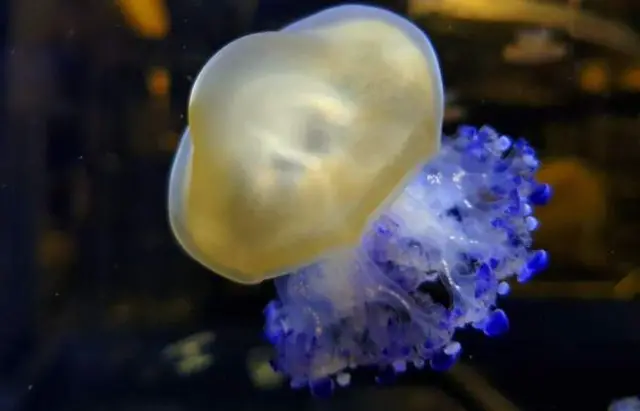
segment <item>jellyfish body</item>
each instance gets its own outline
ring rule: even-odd
[[[508,329],[508,320],[504,312],[496,307],[497,296],[508,292],[508,280],[511,276],[524,283],[548,264],[548,255],[544,250],[531,251],[531,233],[538,225],[532,214],[533,206],[546,203],[550,195],[550,187],[533,180],[538,164],[534,150],[523,140],[514,141],[486,127],[479,130],[465,126],[454,136],[445,138],[441,152],[425,165],[404,190],[368,228],[358,247],[315,263],[288,276],[275,279],[280,300],[273,301],[266,309],[266,334],[277,349],[276,368],[291,377],[294,386],[326,384],[334,379],[343,381],[349,369],[360,366],[377,366],[383,371],[404,372],[408,363],[420,367],[428,362],[436,371],[451,367],[462,348],[453,338],[456,330],[469,326],[482,330],[488,336],[499,335]]]
[[[413,24],[389,12],[366,6],[342,6],[305,18],[280,31],[253,34],[234,41],[218,52],[203,68],[193,85],[189,105],[189,124],[174,160],[169,188],[169,213],[172,229],[180,244],[191,256],[216,273],[240,283],[254,283],[292,271],[326,255],[355,246],[368,222],[399,192],[418,166],[438,152],[444,105],[442,83],[437,58],[427,38]]]
[[[444,98],[438,63],[430,43],[416,26],[384,10],[363,6],[341,6],[305,18],[280,31],[246,36],[228,45],[209,61],[194,84],[189,106],[189,124],[174,160],[169,185],[169,213],[172,230],[185,251],[212,271],[239,283],[256,283],[274,276],[279,298],[267,306],[265,332],[278,351],[273,365],[296,386],[312,386],[317,393],[350,382],[349,368],[377,365],[382,371],[403,372],[409,364],[443,370],[451,366],[462,350],[453,337],[457,330],[471,325],[492,337],[508,330],[507,314],[495,307],[498,295],[508,294],[510,276],[526,282],[549,262],[546,251],[531,251],[531,233],[537,226],[532,207],[549,201],[550,187],[533,180],[539,162],[532,148],[523,140],[514,141],[490,129],[461,128],[455,136],[441,138]]]

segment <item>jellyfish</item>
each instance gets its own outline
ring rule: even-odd
[[[388,11],[366,6],[339,6],[312,15],[275,32],[252,34],[230,43],[209,60],[194,83],[189,104],[189,124],[176,153],[170,177],[168,206],[171,228],[183,250],[210,270],[237,283],[254,284],[271,279],[278,295],[265,309],[265,335],[275,348],[273,368],[290,379],[292,387],[310,387],[318,396],[350,383],[352,369],[372,366],[380,371],[380,378],[405,371],[408,366],[445,370],[452,366],[463,350],[454,333],[464,328],[474,328],[491,337],[505,333],[510,325],[505,312],[497,307],[498,297],[509,293],[509,279],[525,282],[547,266],[550,257],[545,250],[532,250],[531,232],[537,228],[534,207],[548,203],[552,187],[534,180],[539,161],[533,148],[525,140],[506,137],[490,127],[463,126],[452,136],[443,136],[444,90],[436,53],[424,33],[407,20]]]

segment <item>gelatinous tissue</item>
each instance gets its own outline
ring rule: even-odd
[[[547,203],[552,189],[534,179],[539,162],[532,147],[525,140],[508,138],[489,127],[461,127],[453,136],[441,136],[444,95],[437,59],[428,39],[415,25],[389,12],[366,6],[341,6],[301,20],[278,32],[252,35],[231,43],[209,61],[194,84],[189,110],[189,125],[173,164],[169,190],[169,212],[172,230],[187,253],[216,273],[241,283],[256,283],[273,277],[279,297],[267,306],[265,333],[276,349],[273,367],[290,378],[293,387],[309,386],[317,394],[328,393],[335,385],[348,386],[353,368],[369,365],[380,369],[380,377],[405,371],[410,366],[447,370],[461,354],[461,346],[454,338],[457,330],[473,327],[492,337],[508,330],[507,315],[495,305],[499,296],[508,294],[510,278],[524,283],[547,266],[549,258],[544,250],[531,250],[531,232],[537,228],[533,207]]]
[[[211,270],[234,281],[248,284],[257,283],[306,265],[329,252],[356,245],[366,225],[402,187],[419,166],[438,152],[444,105],[443,88],[436,55],[425,36],[414,25],[389,12],[365,6],[344,6],[322,12],[297,22],[278,32],[257,33],[235,40],[213,56],[198,75],[191,92],[188,117],[189,126],[179,146],[170,177],[169,212],[171,226],[179,242],[190,255]]]
[[[278,351],[274,366],[291,377],[294,385],[325,386],[348,381],[348,370],[363,365],[380,367],[383,373],[391,369],[402,373],[409,363],[421,369],[426,363],[436,370],[448,369],[461,353],[461,345],[454,340],[455,331],[467,327],[477,328],[490,337],[507,331],[509,324],[506,314],[495,306],[498,296],[508,294],[510,277],[524,283],[548,264],[548,254],[542,250],[531,251],[531,233],[538,223],[532,215],[533,206],[546,203],[550,195],[550,186],[536,183],[533,177],[537,164],[534,152],[524,140],[514,141],[487,127],[480,129],[464,127],[454,136],[445,138],[440,154],[425,166],[366,232],[359,246],[275,280],[279,297],[266,308],[266,333]]]

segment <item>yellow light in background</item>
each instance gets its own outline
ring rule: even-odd
[[[170,73],[168,69],[163,67],[154,67],[147,73],[147,87],[150,95],[154,97],[164,97],[168,95],[170,90],[171,84],[171,77]]]
[[[143,37],[151,39],[162,39],[169,33],[170,21],[169,12],[165,2],[167,0],[115,0],[123,15],[126,21],[137,33]]]
[[[580,86],[584,91],[595,94],[603,93],[609,89],[610,83],[610,77],[607,65],[601,61],[593,61],[584,64],[580,71],[579,76]]]
[[[43,232],[39,240],[38,249],[38,261],[43,268],[50,269],[64,268],[71,263],[75,252],[75,245],[72,238],[69,234],[59,230],[50,229]]]
[[[617,283],[614,288],[614,293],[618,299],[631,300],[636,296],[640,295],[640,269],[635,269]]]
[[[180,135],[173,131],[168,131],[168,132],[161,134],[158,139],[157,144],[157,150],[167,153],[174,153],[179,142]]]
[[[640,91],[640,67],[635,67],[626,71],[622,76],[620,82],[621,87],[625,90],[630,91]]]

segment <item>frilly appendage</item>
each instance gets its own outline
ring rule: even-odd
[[[549,263],[545,250],[531,250],[531,233],[537,225],[532,206],[545,204],[551,196],[550,186],[536,182],[533,176],[539,164],[534,151],[524,140],[513,140],[488,128],[461,127],[454,136],[444,138],[442,151],[420,171],[399,196],[372,225],[357,248],[342,252],[276,281],[279,300],[272,301],[266,309],[266,334],[277,350],[274,368],[290,377],[293,387],[309,386],[318,394],[337,385],[348,385],[350,378],[348,370],[362,366],[377,366],[384,372],[403,372],[410,363],[419,369],[428,363],[434,370],[444,370],[450,367],[461,354],[461,345],[453,339],[456,330],[470,326],[492,336],[505,332],[510,324],[504,312],[496,307],[497,296],[509,293],[508,278],[513,277],[524,283]]]

